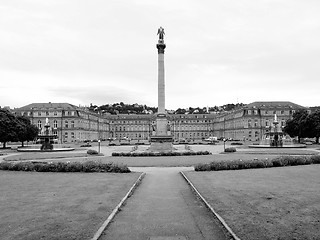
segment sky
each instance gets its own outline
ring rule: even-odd
[[[307,107],[320,105],[320,0],[156,0],[4,0],[0,0],[0,106],[21,107],[31,103],[56,102],[65,102],[77,105],[101,105],[119,102],[145,104],[153,107],[157,107],[158,75],[157,31],[160,26],[164,27],[166,48],[164,57],[165,71],[165,106],[169,111],[177,108],[219,106],[230,103],[249,103],[257,101],[289,101]]]

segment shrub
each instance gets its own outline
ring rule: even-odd
[[[198,155],[208,155],[212,153],[208,151],[200,151],[196,152],[192,151],[187,151],[185,152],[114,152],[113,151],[112,156],[118,156],[135,157],[158,156],[181,156]]]
[[[194,171],[210,171],[211,169],[209,164],[206,164],[200,163],[196,165],[195,165],[194,169],[196,170]]]
[[[95,161],[88,161],[83,163],[77,162],[56,162],[52,163],[42,162],[20,162],[16,163],[12,162],[0,162],[0,170],[23,171],[51,172],[109,172],[126,173],[130,172],[129,168],[125,165],[121,164],[107,163],[103,163]]]
[[[236,152],[236,148],[232,147],[228,148],[225,148],[224,152]]]
[[[82,144],[84,145],[80,145],[80,147],[91,147],[93,145],[87,144]]]
[[[314,164],[320,164],[320,155],[314,155],[310,157],[310,162]]]
[[[232,142],[231,145],[243,145],[243,143],[239,142]]]
[[[88,151],[87,149],[87,154],[92,155],[98,155],[99,154],[96,150],[90,149]]]

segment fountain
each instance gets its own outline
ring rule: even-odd
[[[65,151],[71,151],[75,149],[73,148],[54,148],[54,139],[57,137],[52,133],[52,129],[50,126],[48,118],[46,118],[46,122],[45,123],[44,128],[42,128],[40,134],[39,133],[38,138],[40,141],[41,145],[40,149],[32,148],[18,148],[18,151],[23,152],[46,152]]]
[[[284,148],[282,147],[289,148],[301,148],[305,147],[305,145],[299,144],[294,144],[292,139],[288,135],[283,132],[281,127],[277,119],[277,115],[275,113],[273,124],[271,127],[266,127],[270,129],[270,131],[266,132],[262,138],[262,139],[259,144],[260,145],[250,145],[247,147],[254,148]]]
[[[43,129],[38,137],[40,139],[41,147],[41,151],[52,151],[53,149],[53,140],[55,137],[56,136],[52,134],[52,129],[50,127],[49,123],[48,118],[46,118],[46,122]]]

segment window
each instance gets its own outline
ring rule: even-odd
[[[65,132],[65,136],[63,137],[68,138],[68,132]]]
[[[56,138],[58,134],[57,135],[57,131],[53,131],[53,134]]]
[[[75,137],[75,136],[74,132],[71,132],[71,138],[74,139]]]
[[[71,124],[71,128],[74,128],[75,127],[74,122],[72,119]]]
[[[251,127],[251,120],[249,118],[248,123],[248,127]]]
[[[55,116],[57,116],[57,112],[55,110],[54,115]]]
[[[68,128],[68,122],[69,121],[65,120],[65,128]]]
[[[278,112],[274,111],[273,110],[273,114],[276,114]]]
[[[41,112],[38,112],[38,116],[41,116]]]
[[[268,114],[268,110],[267,111],[266,109],[265,114]]]
[[[258,120],[255,120],[254,126],[257,127],[258,125]]]
[[[269,120],[266,120],[266,126],[269,126]]]
[[[40,130],[42,128],[42,124],[41,120],[38,120],[38,121],[37,125]]]
[[[281,110],[281,114],[283,115],[284,114],[284,110]]]
[[[57,128],[58,126],[57,120],[54,120],[53,123],[53,128]]]
[[[46,112],[46,116],[49,116],[49,112]]]

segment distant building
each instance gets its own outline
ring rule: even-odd
[[[254,102],[250,104],[246,105],[242,108],[222,114],[218,115],[215,119],[214,126],[214,130],[215,136],[220,137],[241,140],[256,141],[260,141],[262,136],[269,131],[271,126],[273,122],[274,116],[276,114],[281,127],[284,127],[287,120],[291,118],[293,113],[298,110],[303,109],[308,109],[304,107],[291,102],[281,102],[276,101],[272,102]]]
[[[70,142],[99,139],[117,138],[118,139],[126,138],[140,140],[148,140],[152,133],[155,119],[153,114],[122,114],[114,115],[97,113],[90,111],[85,107],[80,107],[67,103],[52,103],[34,103],[13,110],[18,115],[25,115],[29,117],[32,123],[36,125],[41,129],[48,117],[50,125],[53,127],[53,133],[60,142]],[[298,110],[308,108],[289,102],[254,102],[239,109],[227,112],[220,113],[198,114],[169,114],[168,121],[168,125],[175,141],[182,139],[193,141],[198,141],[213,136],[220,138],[229,138],[238,140],[253,141],[259,141],[264,134],[269,131],[271,125],[272,125],[275,113],[277,115],[280,126],[284,127],[286,120],[291,118],[293,113]]]
[[[82,141],[88,139],[94,139],[107,138],[109,131],[109,120],[98,114],[88,111],[87,108],[83,108],[67,103],[33,103],[14,110],[17,115],[24,115],[29,117],[32,124],[36,125],[40,130],[44,125],[47,117],[53,130],[53,133],[61,143],[66,142]]]

